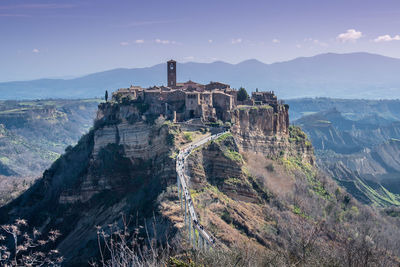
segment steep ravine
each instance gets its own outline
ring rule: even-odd
[[[336,108],[301,117],[295,123],[301,126],[308,134],[315,148],[319,167],[325,171],[336,180],[361,202],[379,207],[400,206],[400,161],[399,122],[382,116],[389,114],[384,112],[362,117],[358,120],[351,120],[347,118],[348,114],[339,112]],[[361,114],[368,113],[364,110]]]

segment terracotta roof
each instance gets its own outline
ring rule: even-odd
[[[213,90],[212,93],[214,94],[218,94],[222,95],[231,96],[231,95],[224,92],[225,91],[217,90]]]
[[[191,80],[188,81],[183,84],[196,84],[200,85],[200,84]]]
[[[211,85],[216,84],[229,86],[230,85],[225,83],[219,82],[214,82],[212,81],[208,84],[206,85]]]

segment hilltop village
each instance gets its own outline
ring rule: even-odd
[[[193,119],[199,119],[203,122],[230,121],[231,113],[235,108],[242,106],[267,106],[273,108],[275,113],[284,102],[278,101],[273,91],[259,92],[253,92],[250,98],[240,101],[238,99],[238,90],[232,88],[227,84],[219,82],[211,82],[206,85],[194,82],[190,80],[183,83],[177,83],[177,66],[176,61],[171,60],[167,62],[167,86],[156,86],[148,88],[143,88],[139,86],[132,86],[128,88],[121,88],[112,94],[112,100],[116,102],[122,102],[127,100],[131,103],[141,103],[148,106],[148,112],[152,114],[161,114],[166,118],[174,122],[181,122]]]

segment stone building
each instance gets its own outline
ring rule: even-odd
[[[160,114],[174,121],[184,121],[196,118],[205,121],[214,122],[218,120],[226,121],[229,120],[231,112],[236,108],[238,104],[253,105],[271,105],[275,109],[279,104],[276,97],[272,91],[268,92],[253,92],[252,97],[245,102],[237,102],[237,90],[229,87],[230,85],[219,82],[211,82],[205,85],[190,80],[183,83],[177,83],[177,65],[175,60],[169,60],[167,63],[167,86],[155,86],[148,88],[143,88],[139,86],[132,86],[128,88],[122,88],[113,93],[112,97],[113,101],[135,103],[141,103],[147,105],[148,111],[153,114]]]

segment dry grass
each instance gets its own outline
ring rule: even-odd
[[[279,164],[275,161],[268,159],[262,154],[257,154],[253,152],[246,152],[244,157],[246,160],[248,169],[251,175],[261,181],[265,187],[266,187],[275,195],[282,197],[293,191],[295,182],[293,176],[288,174],[285,170],[283,166]],[[273,171],[268,170],[267,167],[271,165],[271,163],[273,167]]]
[[[160,211],[163,216],[168,218],[177,229],[182,229],[184,226],[184,218],[181,211],[180,202],[178,198],[174,198],[176,199],[165,199],[161,202],[159,207]],[[168,189],[170,190],[176,195],[173,197],[176,197],[177,193],[175,185],[174,187],[175,191],[170,188]]]
[[[24,177],[8,176],[4,176],[0,175],[0,206],[7,204],[7,203],[16,198],[26,190],[32,185],[35,179],[35,177]]]
[[[178,134],[175,135],[175,143],[179,149],[183,149],[187,147],[192,143],[209,136],[212,134],[210,132],[190,131],[183,131]],[[190,138],[187,137],[190,136]]]

